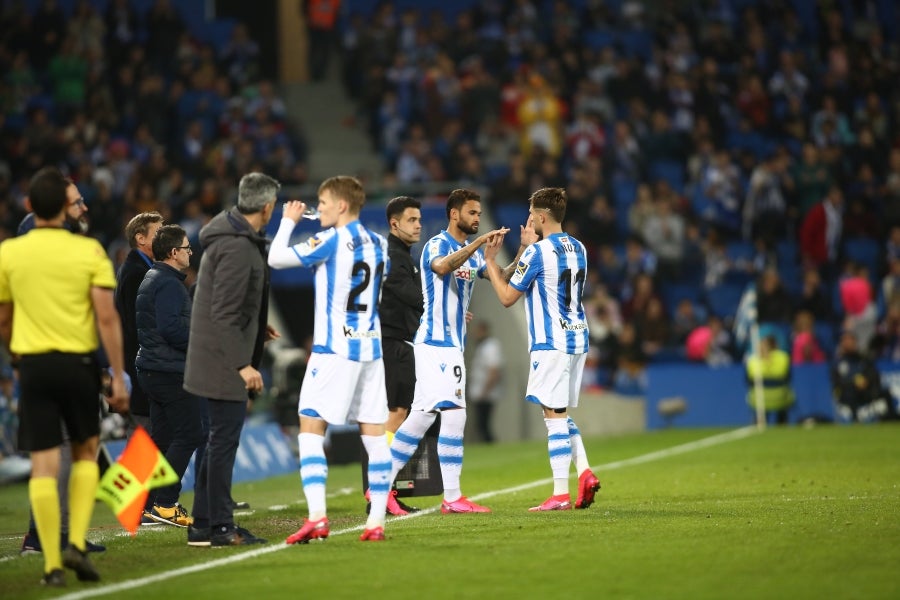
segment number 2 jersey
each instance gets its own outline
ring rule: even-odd
[[[328,229],[318,233],[302,243],[288,246],[294,223],[289,219],[283,219],[272,244],[268,264],[277,268],[300,266],[313,267],[315,271],[315,318],[313,344],[313,352],[338,355],[356,361],[371,361],[382,357],[381,332],[378,310],[383,279],[388,267],[388,244],[384,237],[367,229],[356,219],[342,227]]]
[[[530,350],[555,350],[569,354],[581,354],[587,352],[589,347],[588,328],[583,308],[582,301],[587,264],[585,248],[581,242],[564,233],[555,233],[528,247],[522,255],[509,284],[515,289],[524,293],[530,346]]]
[[[445,347],[456,347],[462,351],[464,347],[466,329],[465,316],[471,299],[472,291],[476,278],[481,277],[487,268],[482,250],[478,250],[463,264],[451,273],[441,277],[431,269],[432,261],[455,252],[464,246],[444,230],[429,240],[425,245],[421,254],[420,263],[424,304],[424,310],[414,342]]]

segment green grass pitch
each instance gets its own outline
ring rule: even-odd
[[[28,515],[26,484],[0,487],[0,597],[5,599],[114,597],[159,599],[344,598],[726,598],[900,598],[900,427],[887,425],[770,429],[762,433],[730,434],[721,430],[673,430],[586,440],[589,456],[603,485],[595,504],[587,510],[544,513],[526,512],[551,494],[546,447],[542,441],[466,447],[463,491],[494,510],[487,515],[440,515],[438,497],[409,499],[427,511],[411,518],[388,519],[385,543],[361,543],[357,539],[365,518],[358,465],[331,467],[328,483],[331,536],[326,542],[285,547],[282,540],[296,529],[306,512],[297,475],[234,486],[234,497],[251,502],[253,511],[236,517],[239,523],[269,540],[267,547],[208,549],[187,547],[185,530],[161,526],[140,530],[136,538],[125,536],[107,507],[98,504],[89,537],[106,543],[109,551],[93,558],[104,579],[98,584],[82,584],[69,572],[67,590],[45,590],[38,583],[43,566],[40,556],[17,556]],[[190,494],[182,502],[190,508]]]

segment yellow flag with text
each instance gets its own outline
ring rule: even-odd
[[[109,467],[99,483],[96,498],[106,503],[116,515],[123,527],[134,536],[139,526],[147,497],[150,489],[166,486],[178,482],[178,477],[144,428],[138,425],[118,460]]]

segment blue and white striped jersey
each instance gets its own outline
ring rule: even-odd
[[[587,266],[585,247],[581,242],[565,233],[556,233],[526,248],[509,283],[515,289],[524,293],[530,345],[531,350],[555,350],[569,354],[581,354],[587,352],[589,344],[588,328],[582,303],[582,299]]]
[[[464,246],[444,230],[426,242],[420,258],[420,269],[424,301],[424,311],[413,343],[423,343],[436,346],[464,348],[466,329],[465,316],[471,299],[472,291],[476,278],[482,276],[486,268],[483,252],[480,248],[462,265],[453,272],[441,277],[429,267],[434,260],[453,253]]]
[[[269,263],[272,267],[306,266],[315,268],[315,315],[313,352],[335,354],[356,361],[369,361],[382,358],[381,329],[378,310],[383,280],[388,268],[388,242],[383,236],[366,229],[357,219],[340,228],[330,228],[314,235],[305,242],[290,247],[290,255],[281,250],[288,242],[295,223],[289,219],[282,219],[278,232],[273,240]]]

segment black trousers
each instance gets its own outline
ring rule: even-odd
[[[246,402],[208,399],[209,419],[209,437],[207,447],[201,463],[195,488],[195,494],[192,512],[196,527],[204,527],[210,525],[215,528],[233,526],[233,505],[231,499],[231,492],[233,469],[241,432],[246,415]]]
[[[138,377],[150,401],[151,436],[179,478],[178,482],[153,491],[154,503],[167,507],[173,506],[178,500],[181,490],[181,480],[195,451],[204,444],[203,429],[201,418],[201,398],[183,390],[183,373],[151,371],[139,371]]]

